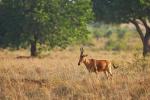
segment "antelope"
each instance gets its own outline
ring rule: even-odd
[[[80,56],[78,64],[78,67],[81,63],[85,63],[84,64],[89,72],[89,73],[94,72],[97,74],[98,72],[102,72],[102,70],[105,74],[108,80],[109,74],[112,78],[112,73],[111,69],[112,65],[115,69],[119,67],[117,66],[116,66],[109,61],[107,60],[100,60],[92,59],[88,59],[87,55],[88,57],[88,55],[82,53],[84,53],[84,49],[82,48],[80,48]]]

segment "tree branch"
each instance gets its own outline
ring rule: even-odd
[[[135,19],[131,20],[132,19],[128,20],[135,26],[139,34],[143,44],[144,44],[144,35],[138,23]]]
[[[146,34],[150,34],[150,28],[147,23],[145,19],[142,18],[138,19],[142,22],[146,30]]]

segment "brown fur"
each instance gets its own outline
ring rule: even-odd
[[[103,60],[89,59],[88,60],[87,55],[83,55],[83,52],[80,56],[80,58],[78,64],[79,65],[81,64],[79,63],[84,63],[84,64],[89,72],[95,72],[97,75],[97,72],[102,72],[103,71],[107,77],[108,79],[108,74],[112,76],[111,67],[113,66],[114,68],[118,68],[117,67],[111,64],[111,62],[107,60]]]

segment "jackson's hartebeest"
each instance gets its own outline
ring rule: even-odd
[[[84,50],[82,47],[80,50],[81,51],[79,60],[78,65],[81,65],[79,64],[84,63],[86,67],[89,72],[95,72],[97,74],[99,72],[103,71],[107,77],[108,78],[109,73],[112,77],[112,73],[111,69],[112,65],[114,68],[119,68],[113,64],[109,61],[107,60],[103,60],[89,59],[88,60],[87,55],[83,54]]]

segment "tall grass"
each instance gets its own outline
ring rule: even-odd
[[[99,76],[97,76],[93,73],[89,74],[84,65],[78,66],[77,65],[78,60],[79,56],[79,48],[77,47],[73,49],[68,49],[61,51],[57,50],[49,52],[51,53],[45,57],[35,58],[17,58],[20,54],[23,56],[30,54],[26,51],[18,51],[10,52],[5,50],[0,52],[0,100],[149,100],[150,98],[150,59],[148,58],[143,59],[138,51],[137,53],[126,51],[121,52],[115,51],[103,51],[95,50],[93,53],[93,49],[86,48],[86,53],[90,56],[88,57],[93,57],[97,59],[108,59],[114,62],[114,63],[120,67],[117,69],[113,69],[113,78],[108,80],[103,73],[99,73]]]

